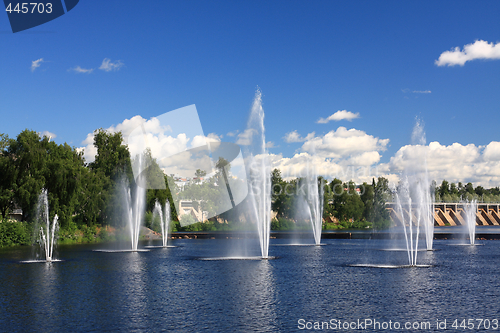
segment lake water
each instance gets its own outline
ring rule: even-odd
[[[273,246],[286,240],[271,240],[270,255],[278,257],[273,260],[237,260],[207,261],[199,259],[224,255],[240,240],[188,239],[172,241],[178,247],[138,253],[104,253],[91,250],[104,248],[100,245],[59,246],[57,255],[63,262],[26,264],[19,261],[31,259],[31,248],[4,249],[0,251],[0,331],[5,332],[113,332],[154,332],[165,331],[188,332],[282,332],[305,331],[298,328],[314,327],[314,322],[340,323],[367,319],[381,323],[400,323],[429,322],[432,328],[421,331],[458,331],[451,326],[456,318],[458,326],[463,319],[488,319],[491,331],[500,317],[500,241],[482,241],[483,246],[452,246],[452,241],[436,240],[433,252],[418,252],[418,263],[433,265],[428,268],[387,269],[348,266],[352,264],[408,264],[406,252],[380,251],[388,246],[385,240],[324,240],[325,246]],[[436,328],[436,320],[446,320],[446,330]],[[395,331],[381,328],[365,327],[369,331]],[[466,331],[477,331],[478,321],[474,321],[474,329]]]

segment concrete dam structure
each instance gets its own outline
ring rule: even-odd
[[[434,226],[455,226],[466,225],[465,218],[465,210],[468,203],[432,203],[433,210]],[[476,218],[476,225],[481,226],[500,226],[500,203],[477,203]],[[404,219],[397,211],[395,203],[390,202],[386,204],[386,206],[392,220],[397,225],[402,225],[402,220],[410,221],[409,207],[403,208]],[[414,225],[417,220],[416,216],[412,212],[411,220]],[[411,211],[415,211],[413,208]]]

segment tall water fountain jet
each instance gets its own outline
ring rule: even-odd
[[[434,234],[433,202],[434,200],[427,168],[426,141],[422,123],[418,118],[412,133],[412,139],[413,151],[417,156],[417,164],[414,160],[406,167],[401,177],[400,184],[395,192],[396,210],[401,220],[405,236],[406,246],[410,266],[416,266],[419,242],[420,230],[422,228],[425,234],[426,246],[426,250],[432,250]]]
[[[465,206],[465,222],[467,227],[467,231],[470,239],[470,245],[475,245],[475,238],[476,222],[477,202],[476,198],[471,201],[466,203]]]
[[[413,207],[410,192],[408,177],[404,176],[399,185],[397,191],[395,191],[396,207],[397,212],[400,217],[402,222],[408,256],[409,266],[416,266],[418,250],[419,230],[420,225],[417,223],[416,229],[412,226]],[[416,238],[413,237],[414,231],[416,232]],[[421,221],[417,220],[418,223]]]
[[[250,150],[246,159],[249,185],[249,196],[251,211],[256,222],[258,231],[262,258],[268,259],[271,218],[271,168],[268,154],[266,149],[264,119],[264,111],[262,107],[262,95],[259,89],[255,95],[248,123],[247,132],[251,141]]]
[[[126,213],[127,222],[131,238],[131,251],[137,251],[141,224],[144,216],[145,210],[146,190],[145,177],[143,173],[140,173],[136,180],[133,196],[132,197],[130,186],[128,186],[126,181],[123,182],[122,187],[125,199]],[[138,170],[145,170],[142,166],[143,158],[142,154],[138,156],[135,162],[137,164]]]
[[[40,226],[39,233],[39,243],[42,251],[45,255],[45,260],[50,263],[53,259],[54,250],[54,246],[56,241],[56,235],[58,231],[58,218],[57,214],[55,215],[51,225],[49,217],[48,196],[47,189],[43,189],[38,199],[37,208],[37,216],[38,222]]]
[[[304,196],[306,213],[310,220],[313,232],[315,244],[320,246],[321,240],[323,208],[323,203],[324,191],[323,186],[318,184],[318,175],[315,167],[312,162],[307,164],[305,171],[305,187]]]
[[[426,245],[427,250],[432,250],[433,246],[434,232],[434,223],[433,210],[434,194],[431,190],[431,183],[428,172],[427,163],[427,159],[426,138],[424,130],[424,126],[421,120],[417,118],[417,120],[412,133],[412,145],[418,145],[421,150],[420,158],[422,170],[417,171],[409,169],[410,185],[415,198],[414,202],[416,205],[415,212],[417,220],[417,224],[423,226],[424,231],[425,233]]]
[[[153,210],[153,220],[155,217],[159,217],[162,233],[162,241],[163,247],[167,247],[167,242],[169,235],[171,216],[170,204],[168,200],[166,200],[163,209],[161,205],[158,201],[155,202],[155,206]]]

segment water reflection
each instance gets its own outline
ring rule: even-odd
[[[234,312],[240,314],[238,320],[244,331],[256,331],[267,332],[276,331],[276,305],[275,284],[272,264],[267,260],[262,260],[255,263],[244,268],[245,272],[245,281],[241,282],[241,273],[232,275],[232,283],[235,287],[238,298],[233,304]]]
[[[448,246],[449,241],[435,241],[434,246],[440,251],[419,253],[419,263],[433,265],[429,268],[390,269],[350,267],[351,262],[388,263],[388,259],[400,255],[404,260],[406,253],[379,251],[386,244],[379,240],[325,240],[328,246],[278,246],[270,248],[275,260],[245,260],[205,261],[192,259],[202,256],[221,255],[233,244],[230,240],[178,240],[179,247],[172,249],[157,249],[142,253],[105,253],[91,252],[96,246],[61,247],[61,254],[65,261],[51,264],[21,264],[11,259],[29,257],[29,249],[23,254],[0,251],[0,324],[1,331],[147,331],[206,332],[297,331],[297,319],[328,321],[333,318],[341,320],[355,320],[359,318],[371,318],[379,320],[432,320],[455,317],[474,318],[480,315],[491,320],[500,314],[496,303],[500,296],[497,280],[497,273],[500,262],[500,248],[496,241],[485,241],[483,247]]]

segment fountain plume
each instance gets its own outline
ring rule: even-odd
[[[473,200],[469,202],[465,202],[465,222],[467,227],[467,231],[470,239],[470,243],[471,245],[475,245],[475,237],[476,223],[477,201],[478,200],[474,199]]]
[[[433,246],[434,230],[433,205],[434,200],[428,173],[427,164],[427,158],[425,146],[426,142],[425,134],[422,122],[418,118],[412,133],[412,144],[417,146],[417,150],[420,154],[419,158],[422,164],[409,166],[404,170],[399,186],[395,192],[396,206],[397,211],[402,220],[409,261],[409,265],[416,265],[420,232],[421,227],[425,233],[426,247],[427,250],[432,250]]]
[[[319,184],[317,172],[311,160],[311,163],[307,163],[305,179],[305,190],[303,193],[303,199],[305,202],[305,209],[311,223],[315,244],[319,245],[321,242],[322,222],[323,210],[323,204],[324,190],[322,184]]]
[[[271,217],[271,169],[265,141],[264,112],[262,105],[262,93],[257,89],[253,103],[248,123],[247,133],[250,140],[250,151],[247,157],[249,186],[249,196],[251,211],[256,222],[258,231],[262,258],[268,259]]]
[[[51,225],[49,217],[48,197],[48,193],[47,189],[43,189],[38,199],[37,208],[37,216],[38,222],[40,226],[39,233],[39,243],[42,251],[45,255],[45,260],[49,262],[54,259],[54,249],[56,241],[56,237],[59,228],[58,223],[58,214],[55,215]]]
[[[122,191],[124,192],[127,222],[130,233],[131,241],[131,247],[132,251],[137,251],[140,229],[145,211],[146,187],[144,174],[142,173],[137,177],[134,189],[134,195],[131,194],[131,189],[126,180],[123,181],[122,186]],[[137,162],[139,170],[143,170],[142,164],[143,162],[143,156],[139,154],[135,162],[136,164]]]
[[[167,199],[163,207],[163,209],[161,205],[158,201],[155,202],[155,206],[153,212],[153,220],[155,217],[159,217],[160,221],[161,228],[162,234],[162,243],[163,247],[167,247],[167,245],[169,234],[171,217],[170,204],[168,200]]]

